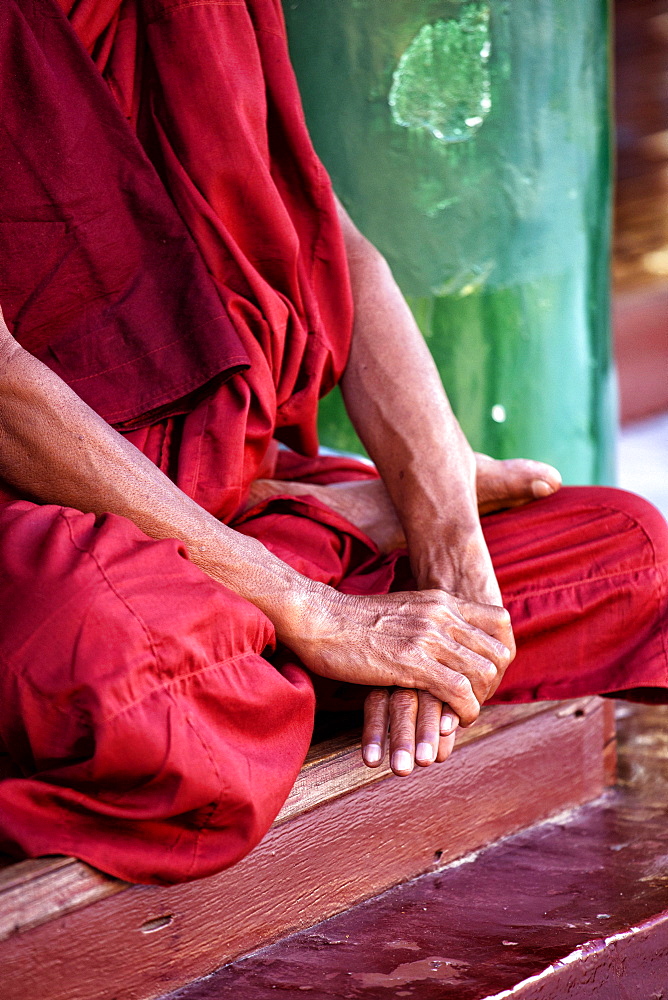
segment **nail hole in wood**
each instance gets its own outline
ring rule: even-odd
[[[151,919],[142,924],[140,929],[142,933],[146,934],[155,932],[169,926],[173,920],[173,915],[169,914]]]
[[[434,854],[434,863],[437,863],[441,859],[443,851],[441,850],[437,850]]]
[[[584,716],[585,714],[584,710],[580,709],[576,709],[574,713],[574,717],[576,718],[580,718]]]

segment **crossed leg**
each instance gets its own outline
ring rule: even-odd
[[[311,682],[301,667],[282,657],[280,670],[268,661],[273,639],[272,625],[255,607],[209,579],[187,560],[177,541],[152,542],[126,519],[109,515],[98,518],[67,509],[19,501],[0,508],[0,742],[10,757],[11,776],[0,782],[0,850],[20,856],[67,852],[133,882],[171,882],[200,877],[235,863],[263,836],[287,795],[306,752],[312,729],[314,698]],[[668,700],[667,614],[668,528],[656,509],[636,496],[602,488],[567,488],[544,500],[484,518],[485,532],[518,640],[518,653],[493,701],[525,701],[621,691],[648,700]],[[379,558],[353,528],[345,541],[345,521],[306,500],[278,502],[245,526],[300,566],[306,561],[331,582],[360,594],[409,585],[407,559],[397,553]]]
[[[668,524],[652,505],[634,494],[603,487],[568,487],[539,502],[482,518],[484,529],[505,602],[513,620],[518,652],[494,698],[494,702],[565,698],[597,693],[626,692],[632,697],[668,702]]]
[[[126,519],[112,515],[96,518],[71,509],[18,502],[0,507],[0,743],[9,755],[10,777],[0,782],[0,851],[22,857],[56,853],[72,854],[110,873],[132,881],[167,883],[200,877],[234,864],[262,838],[287,796],[309,747],[315,701],[311,684],[301,667],[288,663],[280,671],[260,655],[273,641],[273,626],[260,611],[198,570],[176,541],[151,541]]]

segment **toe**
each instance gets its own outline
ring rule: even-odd
[[[527,459],[493,460],[486,456],[477,456],[477,483],[478,501],[481,513],[526,502],[530,500],[548,496],[558,490],[561,484],[561,476],[555,468],[545,463]]]

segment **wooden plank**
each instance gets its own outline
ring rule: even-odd
[[[0,941],[16,933],[90,904],[128,888],[130,884],[108,876],[84,863],[70,857],[57,857],[32,860],[18,863],[0,872]]]
[[[0,870],[0,940],[128,888],[128,883],[112,878],[75,859],[58,856],[21,862]],[[326,802],[391,775],[388,763],[376,769],[369,769],[362,763],[360,749],[360,732],[345,734],[311,748],[304,766],[284,807],[276,821],[276,826]],[[458,733],[456,749],[551,709],[551,703],[524,704],[484,708],[479,720],[471,727]]]
[[[584,1000],[579,991],[595,984],[592,1000],[657,1000],[668,980],[659,938],[652,935],[668,905],[668,825],[665,821],[668,792],[665,717],[656,718],[656,708],[632,707],[635,748],[642,747],[642,765],[630,786],[624,785],[582,808],[509,837],[462,863],[440,868],[223,967],[219,971],[169,995],[163,1000],[274,1000],[278,997],[298,998],[304,989],[311,1000],[329,1000],[354,995],[357,1000],[384,1000],[403,995],[414,1000],[499,1000],[522,995],[518,987],[537,981],[546,986],[540,1000]],[[575,981],[561,981],[558,971],[577,970]],[[623,955],[609,951],[628,940],[629,948]],[[601,960],[593,970],[588,957],[597,953]],[[646,981],[639,959],[648,963]]]
[[[391,777],[332,800],[272,829],[254,853],[231,870],[200,882],[168,888],[135,886],[17,934],[0,944],[3,1000],[23,1000],[28,995],[47,1000],[149,1000],[209,973],[231,959],[300,927],[304,927],[417,874],[432,869],[564,809],[595,797],[604,787],[602,748],[605,728],[604,712],[599,699],[586,699],[568,706],[560,705],[462,747],[449,765],[421,770],[405,780]]]
[[[603,703],[604,721],[604,741],[603,758],[606,786],[611,787],[616,784],[617,776],[617,745],[616,722],[615,714],[616,710],[615,701],[611,699],[604,699]]]
[[[362,762],[360,747],[360,730],[333,739],[311,749],[288,799],[276,820],[279,824],[336,797],[374,783],[392,775],[388,759],[376,769],[367,768]],[[464,746],[551,709],[552,703],[536,702],[527,704],[494,706],[483,709],[479,718],[473,726],[457,731],[456,750]],[[586,704],[588,699],[580,699],[578,703]]]

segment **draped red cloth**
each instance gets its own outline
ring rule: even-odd
[[[287,50],[279,0],[193,3],[170,0],[9,0],[0,13],[3,109],[0,150],[0,251],[3,261],[0,296],[9,326],[19,342],[55,370],[84,400],[115,426],[143,428],[131,440],[166,467],[171,463],[177,484],[219,517],[230,518],[265,461],[273,462],[272,441],[277,438],[306,454],[317,454],[316,402],[340,377],[349,349],[352,309],[344,250],[329,179],[311,147]],[[216,448],[202,454],[202,437],[214,436]],[[185,414],[185,419],[156,421],[162,415]],[[169,446],[178,437],[178,456]]]
[[[313,499],[275,498],[239,515],[250,482],[260,474],[322,482],[370,474],[352,460],[317,457],[316,400],[338,380],[347,362],[352,301],[330,184],[309,143],[289,62],[279,0],[6,0],[0,7],[0,299],[14,335],[205,508],[266,545],[302,573],[352,594],[413,587],[405,553],[382,557],[364,533]],[[130,881],[167,883],[200,877],[233,864],[262,838],[288,793],[309,745],[315,707],[312,680],[287,650],[276,650],[273,626],[260,611],[192,566],[180,542],[150,540],[126,519],[13,499],[9,490],[0,506],[0,750],[6,776],[0,783],[0,850],[18,857],[67,852]],[[628,494],[594,488],[564,490],[549,499],[484,519],[485,532],[518,640],[518,655],[495,699],[519,701],[618,691],[663,700],[668,682],[666,639],[668,544],[665,522],[649,504]],[[276,439],[296,450],[278,453]]]

